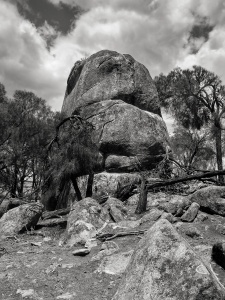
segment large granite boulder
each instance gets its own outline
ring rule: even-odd
[[[96,128],[94,138],[103,156],[102,170],[106,170],[110,172],[130,172],[139,170],[140,168],[153,169],[169,150],[169,138],[165,123],[161,117],[159,102],[157,92],[153,81],[147,69],[141,64],[136,61],[129,55],[123,55],[113,51],[103,50],[91,56],[86,60],[76,63],[72,70],[68,80],[67,90],[63,105],[62,110],[68,116],[74,113],[79,114],[84,118],[91,122]]]
[[[172,225],[166,220],[159,220],[149,229],[143,239],[138,243],[137,247],[132,256],[124,276],[116,293],[112,300],[141,300],[145,299],[164,300],[195,300],[200,299],[209,300],[224,299],[225,295],[222,287],[216,277],[194,252],[189,244],[180,236]]]
[[[85,60],[76,62],[70,73],[67,84],[66,96],[63,105],[63,111],[70,115],[75,109],[99,102],[111,99],[120,99],[127,103],[131,104],[145,110],[161,115],[157,91],[153,81],[146,67],[135,60],[132,56],[125,54],[120,54],[114,51],[102,50],[92,55]]]
[[[12,235],[17,234],[24,230],[27,230],[36,225],[39,219],[42,214],[44,208],[42,204],[37,202],[35,203],[25,204],[12,209],[5,213],[0,220],[0,237],[3,236]]]
[[[199,204],[201,210],[210,213],[217,214],[223,216],[225,216],[225,187],[221,186],[210,186],[201,189],[197,191],[188,197],[191,202],[195,202]]]

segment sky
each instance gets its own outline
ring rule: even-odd
[[[189,68],[195,65],[199,65],[218,74],[225,85],[225,0],[60,0],[0,0],[0,82],[5,85],[9,97],[12,97],[15,90],[26,90],[34,92],[37,96],[42,97],[55,110],[61,109],[66,87],[66,82],[71,69],[76,61],[103,49],[115,50],[121,53],[129,53],[138,61],[145,65],[153,78],[161,73],[166,74],[176,67]]]

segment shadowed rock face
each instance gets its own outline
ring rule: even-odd
[[[95,139],[100,151],[103,155],[103,169],[112,172],[131,172],[137,169],[137,165],[146,169],[152,169],[163,157],[169,147],[169,139],[165,123],[162,119],[157,92],[153,81],[147,69],[128,54],[123,55],[113,51],[103,50],[91,56],[85,60],[76,62],[68,78],[66,93],[62,109],[68,116],[75,112],[88,119],[96,128]]]

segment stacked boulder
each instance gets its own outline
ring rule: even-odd
[[[100,170],[108,173],[114,173],[116,179],[118,173],[124,173],[129,179],[129,174],[132,172],[145,169],[149,170],[153,169],[169,150],[169,137],[165,123],[162,119],[157,91],[153,81],[146,67],[127,54],[120,54],[114,51],[102,50],[84,60],[76,62],[70,74],[67,84],[67,88],[62,110],[67,116],[74,114],[78,114],[92,123],[95,127],[95,135],[94,139],[99,149],[101,156]],[[98,183],[102,176],[99,175]],[[96,193],[100,193],[99,189]]]

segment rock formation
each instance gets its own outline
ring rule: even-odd
[[[218,214],[222,216],[225,216],[225,187],[221,186],[208,186],[197,191],[188,197],[191,202],[195,202],[199,204],[202,211],[208,212],[214,214]]]
[[[114,296],[113,300],[169,299],[173,300],[190,299],[224,299],[224,290],[208,266],[203,264],[201,260],[194,252],[188,243],[179,235],[171,224],[166,220],[159,220],[148,230],[146,235],[138,244],[136,249],[133,254],[117,292]]]
[[[10,235],[17,234],[24,230],[28,230],[36,225],[42,213],[43,209],[43,205],[40,203],[34,202],[36,203],[25,204],[21,205],[10,210],[4,214],[0,220],[0,237]]]
[[[91,122],[95,127],[95,140],[98,145],[103,158],[102,165],[102,169],[111,172],[130,172],[145,168],[146,169],[152,169],[163,157],[169,148],[169,140],[166,126],[161,116],[159,102],[156,88],[152,79],[148,71],[144,66],[129,55],[124,55],[113,51],[103,50],[95,54],[84,60],[76,62],[70,74],[67,84],[67,88],[62,110],[68,116],[74,113],[79,114],[84,118]]]

